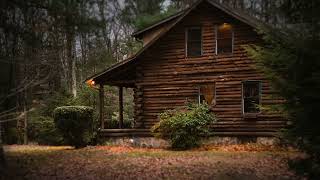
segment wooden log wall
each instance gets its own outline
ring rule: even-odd
[[[145,128],[144,120],[143,116],[144,104],[143,99],[144,99],[143,95],[144,97],[143,91],[144,93],[143,86],[141,85],[136,85],[136,87],[134,89],[134,102],[135,106],[134,107],[134,111],[135,127],[141,128]],[[142,67],[140,66],[139,65],[136,69],[136,75],[137,79],[143,79],[144,76],[142,71]],[[138,80],[137,82],[139,82]]]
[[[216,104],[212,109],[217,116],[219,120],[217,124],[213,126],[215,132],[219,135],[256,135],[267,136],[273,134],[286,125],[286,121],[276,114],[263,112],[255,119],[247,119],[243,117],[242,110],[242,80],[262,80],[262,105],[269,105],[277,103],[281,103],[281,100],[270,98],[273,93],[263,75],[255,69],[253,60],[250,59],[243,48],[243,45],[261,42],[260,38],[256,33],[253,28],[233,18],[208,4],[204,3],[194,10],[164,36],[161,38],[140,57],[136,77],[135,101],[136,105],[135,114],[138,127],[142,125],[149,128],[159,121],[158,116],[160,112],[180,106],[183,106],[187,99],[196,102],[198,95],[198,86],[201,84],[212,83],[216,83]],[[234,50],[233,54],[215,55],[215,25],[219,25],[226,22],[231,24],[234,29]],[[202,26],[203,55],[199,57],[189,58],[185,56],[185,28],[192,26]]]

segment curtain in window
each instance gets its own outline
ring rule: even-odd
[[[215,85],[213,84],[209,84],[211,85],[202,85],[200,88],[200,100],[202,104],[201,98],[202,100],[201,95],[203,96],[206,103],[211,106],[211,105],[215,105]]]

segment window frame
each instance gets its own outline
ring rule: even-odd
[[[214,83],[203,84],[199,85],[198,88],[198,103],[199,105],[202,104],[201,99],[201,87],[207,85],[213,84],[214,88],[214,92],[213,90],[214,94],[213,99],[213,103],[209,105],[210,104],[207,104],[211,107],[216,106],[216,92],[217,94],[216,89],[216,82],[212,82]]]
[[[185,57],[187,58],[198,57],[203,56],[203,30],[201,26],[200,25],[198,26],[194,26],[186,27],[185,30]],[[200,45],[201,43],[200,51],[200,55],[196,55],[194,56],[188,55],[188,33],[190,29],[200,29],[201,36],[200,39]]]
[[[244,115],[244,117],[257,117],[255,116],[261,113],[261,109],[260,107],[258,112],[245,112],[244,99],[244,87],[245,83],[251,82],[255,83],[253,82],[259,83],[259,104],[258,104],[259,106],[263,103],[261,102],[262,98],[262,81],[260,80],[245,80],[241,82],[241,91],[242,107],[242,115]]]
[[[231,26],[232,42],[231,52],[219,53],[218,52],[218,30],[219,26],[223,25],[223,23],[221,24],[216,24],[215,27],[215,55],[219,55],[232,54],[234,53],[234,39],[235,35],[233,34],[235,34],[234,29],[234,25],[233,27],[230,23]],[[227,24],[229,24],[228,22]]]

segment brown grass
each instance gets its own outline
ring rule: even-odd
[[[70,147],[38,146],[6,146],[5,150],[8,162],[7,179],[77,179],[301,179],[288,169],[287,160],[301,156],[301,153],[292,150],[288,151],[283,148],[268,146],[262,146],[254,144],[248,144],[246,145],[214,146],[205,146],[200,148],[187,151],[174,151],[159,149],[138,148],[117,146],[93,146],[81,149],[74,149]]]

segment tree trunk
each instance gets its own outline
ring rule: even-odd
[[[27,145],[28,143],[28,115],[27,110],[28,112],[27,103],[27,90],[25,90],[24,93],[24,103],[23,107],[25,108],[23,108],[24,114],[24,144]]]
[[[262,4],[261,3],[262,8],[261,12],[262,14],[262,18],[264,21],[265,22],[269,23],[270,17],[269,19],[269,15],[268,13],[270,9],[269,8],[269,2],[268,0],[264,0]]]
[[[66,35],[67,41],[67,51],[68,65],[69,69],[68,67],[69,72],[68,73],[68,84],[70,92],[72,93],[75,98],[77,96],[76,83],[76,64],[74,56],[74,51],[73,53],[74,47],[73,49],[74,43],[74,31],[73,33],[71,29],[70,26]]]
[[[119,89],[119,127],[120,129],[123,128],[123,87],[120,86]]]
[[[72,65],[72,93],[74,97],[77,97],[77,88],[76,73],[76,64],[75,60],[73,60]]]
[[[3,174],[5,173],[4,169],[6,165],[6,163],[4,155],[2,140],[2,130],[1,121],[0,123],[0,174],[4,175]],[[2,178],[1,175],[0,178]]]

